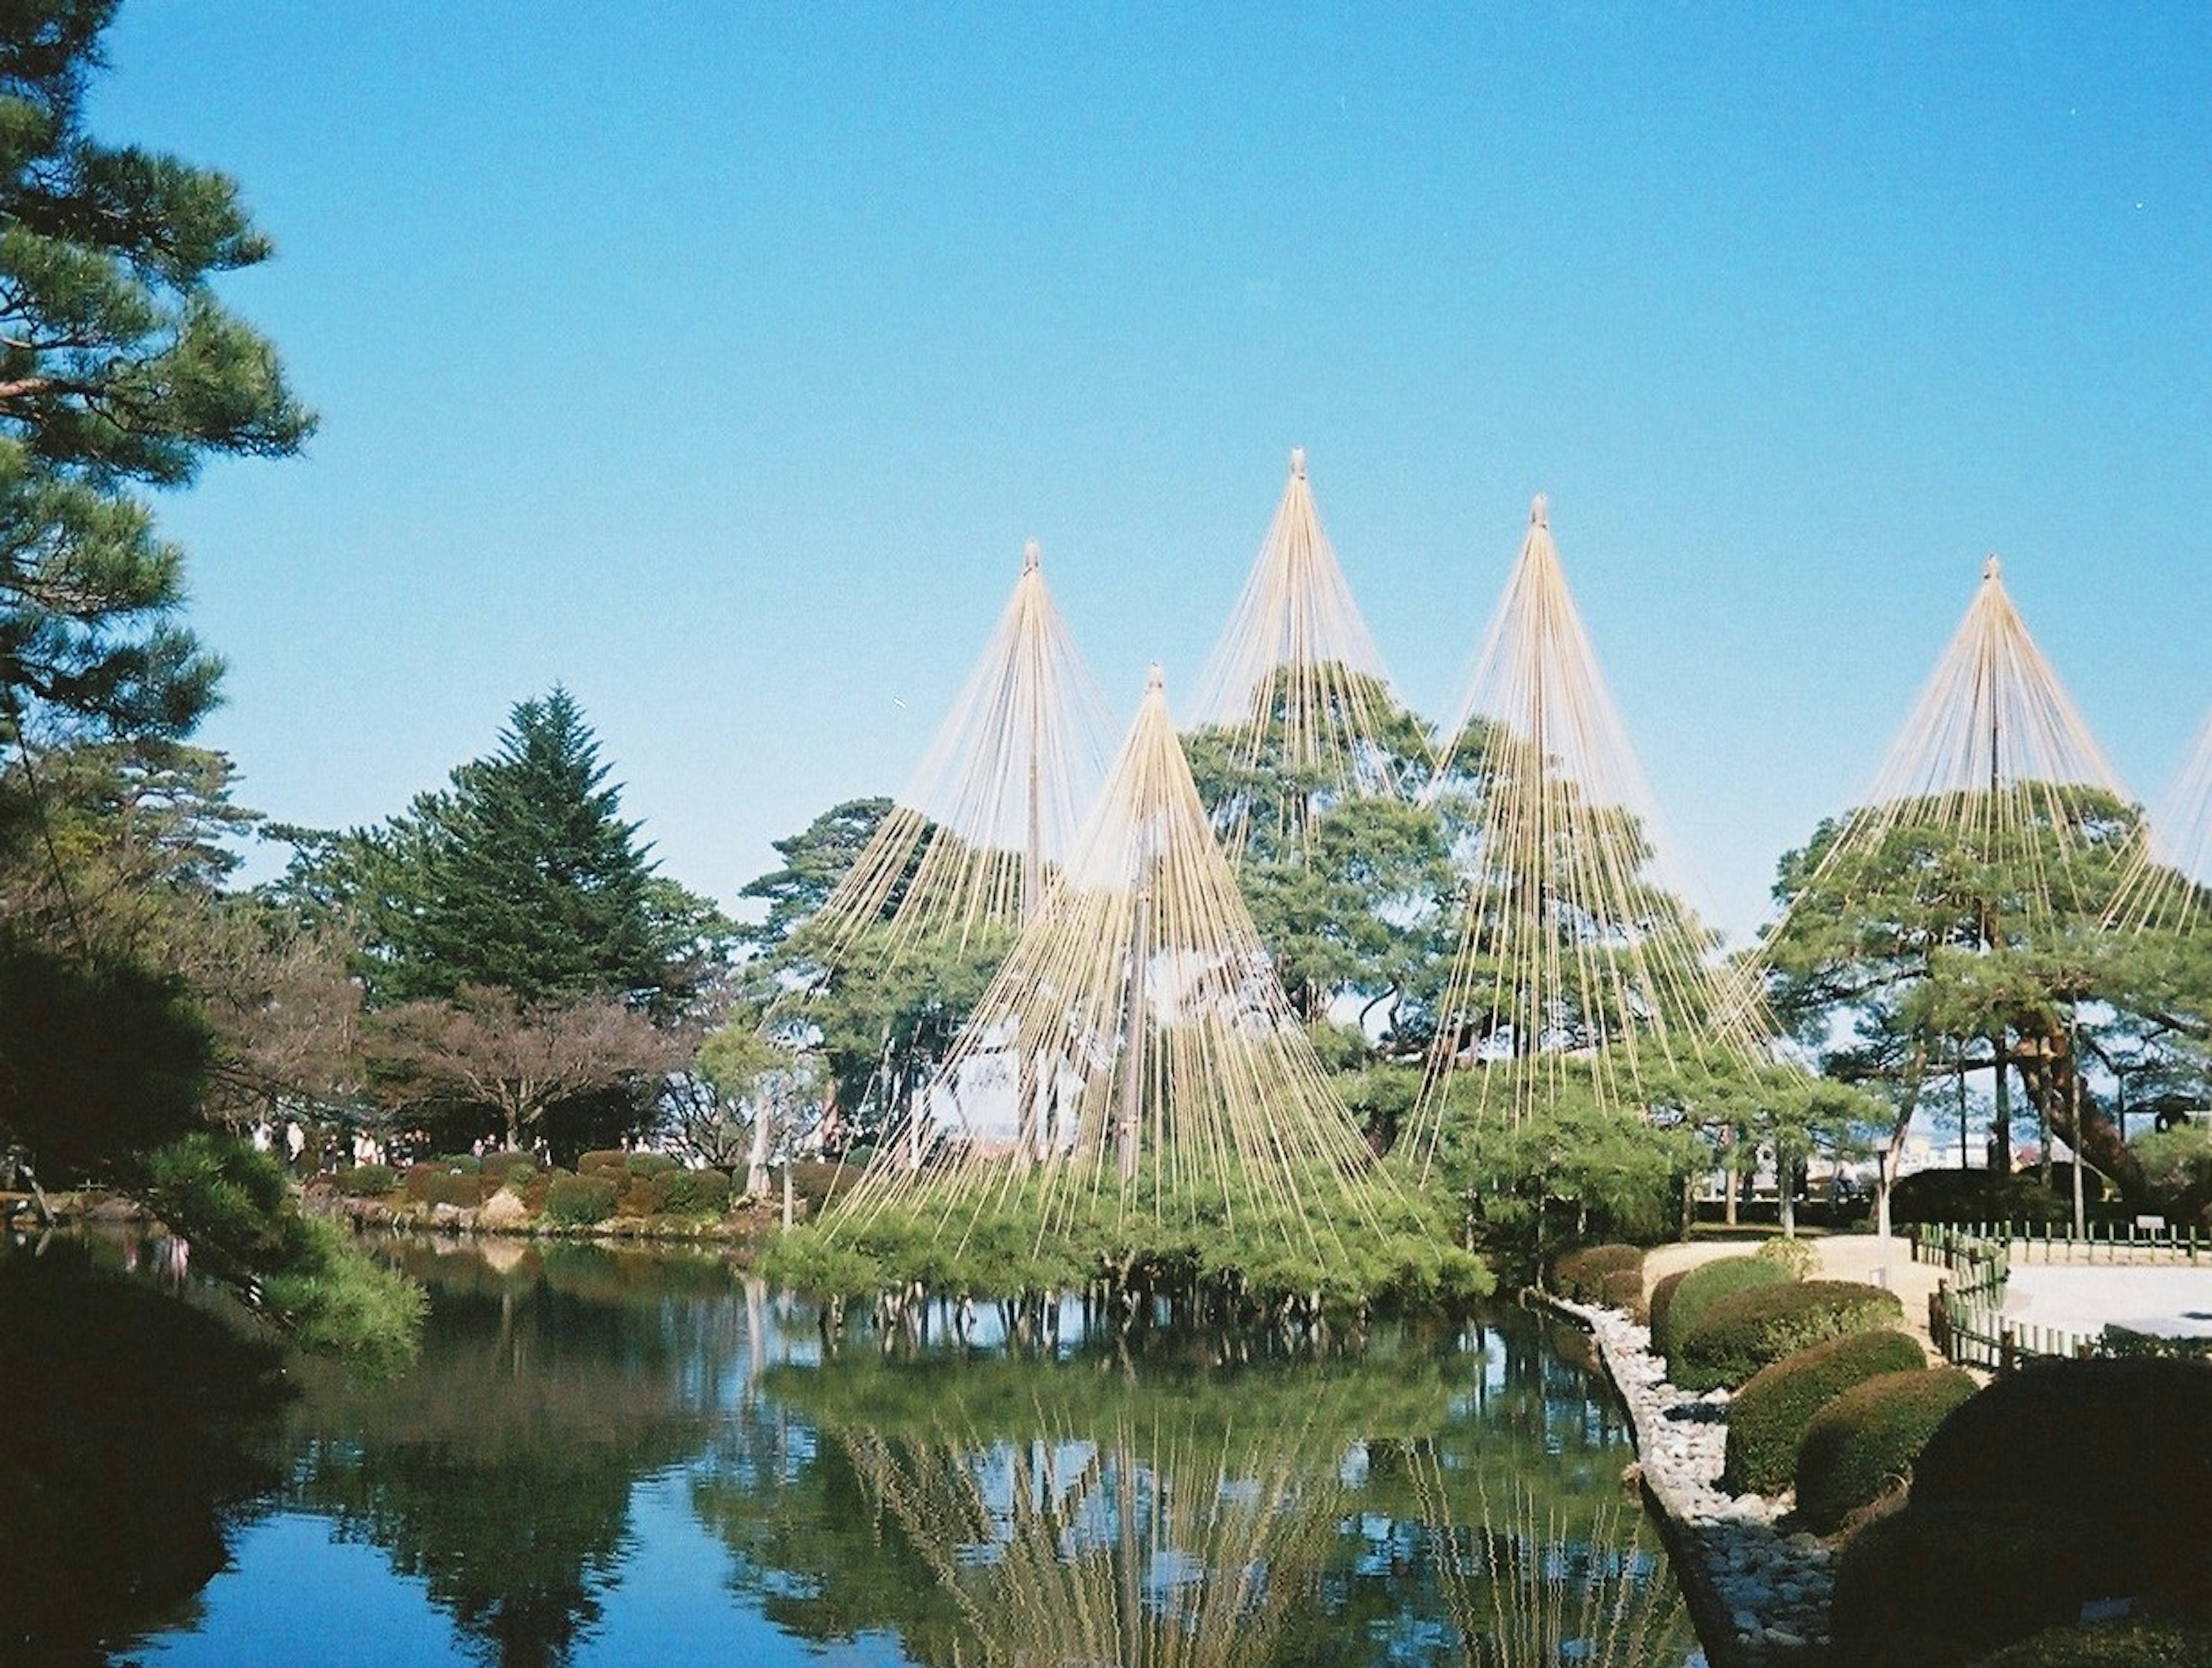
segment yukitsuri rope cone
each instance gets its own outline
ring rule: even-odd
[[[1716,943],[1662,879],[1647,809],[1651,800],[1564,576],[1540,494],[1510,580],[1480,647],[1472,686],[1450,731],[1433,791],[1475,783],[1467,918],[1441,1011],[1418,1117],[1419,1137],[1431,1152],[1447,1119],[1507,1116],[1516,1123],[1567,1094],[1593,1095],[1601,1106],[1641,1108],[1658,1072],[1695,1070],[1713,1047],[1747,1048],[1710,959]]]
[[[924,938],[968,943],[992,929],[1012,929],[1039,909],[1053,874],[1070,852],[1103,773],[1114,723],[1046,587],[1037,543],[1028,543],[1019,579],[988,644],[923,762],[811,925],[823,961],[835,963],[850,954],[861,932],[883,927],[889,939],[872,945],[872,955],[894,956]]]
[[[1363,793],[1392,795],[1420,785],[1399,781],[1389,729],[1395,707],[1385,669],[1316,513],[1303,449],[1293,449],[1285,491],[1241,595],[1200,677],[1194,708],[1201,725],[1224,731],[1244,770],[1268,769],[1273,783],[1296,785],[1279,803],[1238,799],[1217,813],[1216,828],[1233,863],[1242,860],[1249,835],[1264,829],[1269,848],[1296,847],[1316,799]]]
[[[2098,844],[2130,816],[2130,797],[2027,627],[2002,581],[2001,564],[1994,554],[1986,559],[1977,594],[1893,743],[1868,795],[1844,823],[1797,896],[1814,896],[1832,872],[1881,851],[1901,831],[1933,828],[1956,838],[1977,862],[1999,872],[2027,872],[2033,883],[2006,901],[2005,919],[1986,929],[2002,936],[2039,939],[2062,915],[2095,917],[2112,903],[2111,852]],[[2094,796],[2111,814],[2081,816],[2083,794]],[[1765,973],[1756,951],[1741,964],[1747,981]],[[1763,941],[1770,945],[1789,930],[1787,912]]]
[[[1306,1034],[1292,1016],[1198,798],[1156,667],[1145,700],[1066,871],[1015,943],[915,1113],[822,1226],[830,1238],[860,1231],[887,1205],[924,1201],[962,1240],[978,1216],[1019,1194],[1041,1239],[1079,1220],[1107,1229],[1128,1220],[1234,1223],[1239,1209],[1263,1216],[1304,1253],[1320,1254],[1335,1241],[1340,1217],[1364,1216],[1381,1182],[1350,1115],[1329,1088]]]
[[[2209,717],[2198,732],[2190,755],[2150,822],[2149,837],[2139,849],[2124,878],[2112,912],[2112,923],[2123,931],[2183,933],[2203,925],[2212,915],[2212,717]]]

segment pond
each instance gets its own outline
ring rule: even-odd
[[[1146,1333],[1085,1342],[1074,1311],[1052,1347],[994,1347],[987,1313],[968,1345],[851,1329],[829,1350],[811,1308],[707,1256],[551,1246],[404,1243],[386,1253],[427,1284],[433,1301],[422,1361],[398,1380],[366,1386],[315,1363],[291,1368],[303,1391],[257,1425],[255,1465],[209,1485],[157,1535],[130,1527],[161,1491],[86,1507],[106,1522],[87,1563],[45,1580],[100,1593],[75,1662],[157,1665],[616,1665],[664,1663],[933,1665],[1492,1665],[1496,1668],[1682,1668],[1702,1661],[1655,1534],[1620,1479],[1632,1453],[1621,1416],[1576,1332],[1503,1305],[1455,1327],[1378,1326],[1352,1350],[1261,1337]]]

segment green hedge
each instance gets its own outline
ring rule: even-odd
[[[1676,1279],[1663,1304],[1655,1292],[1652,1307],[1653,1348],[1674,1366],[1686,1338],[1713,1302],[1738,1293],[1791,1282],[1790,1271],[1771,1261],[1747,1255],[1720,1259],[1690,1270]],[[1677,1374],[1674,1375],[1676,1384],[1685,1383]]]
[[[1976,1661],[1972,1668],[2203,1668],[2212,1662],[2212,1632],[2182,1629],[2154,1623],[2130,1623],[2087,1629],[2067,1627],[2045,1631]]]
[[[2071,1223],[2072,1201],[2025,1172],[1999,1178],[1982,1170],[1936,1169],[1917,1172],[1898,1181],[1891,1193],[1892,1222],[1900,1226],[1929,1222],[2048,1224]]]
[[[1553,1267],[1552,1288],[1558,1295],[1575,1301],[1613,1307],[1633,1314],[1642,1309],[1644,1249],[1626,1244],[1607,1244],[1580,1248],[1560,1256]]]
[[[654,1210],[661,1214],[698,1216],[721,1216],[727,1209],[732,1187],[728,1174],[711,1168],[694,1170],[678,1168],[653,1176],[651,1184]]]
[[[629,1153],[624,1167],[627,1174],[632,1178],[650,1180],[678,1170],[683,1167],[675,1158],[662,1153],[646,1151]]]
[[[2206,1523],[2212,1496],[2212,1362],[2171,1358],[2034,1360],[1995,1383],[1952,1416],[1931,1438],[1916,1470],[1915,1503],[1968,1502],[2009,1510],[2061,1509],[2081,1516],[2099,1544],[2121,1548],[2136,1573],[2133,1592],[2168,1594],[2212,1613],[2212,1530]]]
[[[1920,1343],[1901,1331],[1880,1330],[1848,1334],[1793,1352],[1753,1374],[1731,1400],[1728,1411],[1728,1439],[1722,1485],[1729,1493],[1777,1494],[1794,1483],[1799,1450],[1813,1416],[1840,1394],[1878,1375],[1922,1368],[1927,1361]]]
[[[486,1153],[479,1162],[479,1171],[493,1186],[508,1183],[520,1190],[535,1173],[535,1162],[531,1154],[526,1151],[502,1149]]]
[[[1690,1271],[1684,1270],[1672,1272],[1662,1277],[1653,1284],[1646,1301],[1646,1313],[1653,1352],[1663,1356],[1665,1352],[1658,1342],[1668,1325],[1674,1299]]]
[[[1792,1236],[1779,1235],[1763,1242],[1753,1254],[1759,1259],[1777,1263],[1786,1270],[1793,1279],[1804,1280],[1813,1277],[1819,1266],[1820,1253],[1809,1240]]]
[[[411,1165],[404,1174],[404,1195],[409,1200],[430,1205],[448,1204],[471,1209],[482,1201],[483,1186],[481,1177],[471,1169],[465,1171],[451,1168],[449,1161],[440,1160]]]
[[[1678,1351],[1669,1357],[1670,1378],[1680,1388],[1700,1391],[1741,1385],[1763,1368],[1809,1345],[1851,1332],[1896,1327],[1903,1319],[1903,1306],[1893,1292],[1853,1282],[1815,1281],[1742,1289],[1713,1299],[1684,1332]],[[1678,1294],[1672,1318],[1678,1328],[1681,1324],[1682,1298]]]
[[[613,1214],[617,1195],[614,1183],[602,1175],[555,1176],[548,1188],[546,1209],[548,1215],[555,1222],[568,1226],[586,1226],[604,1221]]]
[[[341,1193],[356,1198],[381,1198],[391,1193],[398,1184],[398,1172],[392,1166],[382,1164],[368,1164],[348,1168],[337,1173],[337,1182]]]
[[[577,1161],[576,1169],[579,1174],[586,1175],[603,1172],[618,1175],[626,1174],[629,1155],[624,1149],[588,1150],[581,1154]]]
[[[1831,1616],[1836,1668],[1954,1668],[2047,1629],[2075,1623],[2083,1602],[2132,1590],[2126,1561],[2089,1535],[2081,1519],[2068,1512],[1981,1504],[1915,1505],[1866,1524],[1843,1545],[1837,1556]],[[2023,1451],[2010,1457],[2016,1470],[2033,1471],[2044,1456]]]
[[[1852,1513],[1874,1502],[1895,1483],[1907,1482],[1928,1441],[1948,1416],[1978,1391],[1972,1377],[1960,1368],[1915,1368],[1875,1376],[1839,1395],[1815,1414],[1807,1428],[1795,1468],[1798,1513],[1814,1529],[1824,1533],[1833,1529]]]

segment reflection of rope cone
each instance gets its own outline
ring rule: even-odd
[[[823,1226],[830,1234],[917,1190],[981,1204],[1018,1183],[1041,1188],[1045,1222],[1097,1198],[1197,1219],[1224,1201],[1256,1194],[1285,1207],[1312,1246],[1334,1240],[1338,1205],[1364,1214],[1374,1182],[1368,1152],[1289,1008],[1199,799],[1157,674],[1064,878],[1018,938],[939,1073],[946,1090],[924,1102],[917,1116],[950,1128],[958,1095],[961,1138],[947,1163],[912,1172],[878,1164]]]
[[[1731,1018],[1709,957],[1716,945],[1658,872],[1646,786],[1565,578],[1540,494],[1512,573],[1481,645],[1469,690],[1451,731],[1435,791],[1445,792],[1453,776],[1479,782],[1467,920],[1449,981],[1420,1119],[1428,1141],[1436,1139],[1449,1081],[1461,1068],[1474,1068],[1478,1116],[1495,1100],[1517,1120],[1578,1081],[1607,1103],[1638,1106],[1651,1071],[1691,1064],[1709,1044],[1746,1049],[1752,1040]]]
[[[1271,761],[1285,776],[1328,793],[1395,793],[1401,787],[1379,740],[1390,701],[1388,675],[1319,520],[1301,449],[1293,451],[1284,494],[1242,593],[1201,675],[1194,708],[1203,723],[1237,731],[1242,764],[1256,767],[1273,739],[1280,754]],[[1286,834],[1304,827],[1307,804],[1302,795],[1296,804],[1240,805],[1224,824],[1224,843],[1233,862],[1241,857],[1249,828],[1257,820],[1279,824]]]
[[[1305,1595],[1335,1533],[1341,1489],[1300,1455],[1295,1430],[1255,1448],[1243,1442],[1209,1447],[1159,1428],[1122,1425],[1099,1441],[1065,1430],[1025,1443],[894,1445],[869,1431],[842,1437],[878,1510],[897,1524],[957,1605],[972,1637],[955,1647],[956,1659],[1018,1668],[1121,1664],[1125,1668],[1239,1668],[1271,1660],[1291,1606]]]
[[[1642,1544],[1643,1516],[1611,1500],[1599,1501],[1589,1523],[1571,1525],[1516,1485],[1510,1517],[1501,1524],[1491,1513],[1486,1490],[1480,1538],[1471,1543],[1447,1507],[1446,1481],[1432,1451],[1424,1448],[1413,1460],[1413,1476],[1423,1516],[1437,1544],[1438,1581],[1469,1662],[1490,1668],[1639,1668],[1681,1659],[1689,1632],[1680,1590],[1661,1575],[1656,1556]]]
[[[1012,927],[1039,908],[1051,874],[1066,858],[1102,773],[1111,725],[1104,705],[1053,602],[1035,541],[1029,543],[1016,587],[979,661],[915,775],[817,917],[824,956],[833,961],[852,952],[856,937],[872,925],[889,924],[893,953],[921,937],[943,937],[963,943],[989,926]]]

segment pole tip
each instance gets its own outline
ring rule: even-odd
[[[1986,556],[1983,570],[1983,578],[1985,582],[1998,580],[2001,573],[2001,562],[1997,555],[1992,552]]]
[[[1539,493],[1532,498],[1529,514],[1531,527],[1548,528],[1548,506],[1546,494]]]
[[[1041,548],[1039,541],[1031,537],[1024,543],[1023,570],[1025,573],[1037,570],[1041,564]]]
[[[1151,664],[1148,676],[1147,694],[1159,694],[1164,693],[1164,676],[1163,665],[1157,661]]]
[[[1295,479],[1303,480],[1306,477],[1307,469],[1305,451],[1301,446],[1291,448],[1290,458],[1291,476]]]

